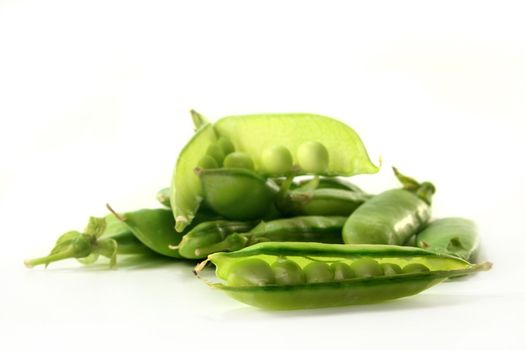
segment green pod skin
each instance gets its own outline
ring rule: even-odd
[[[224,239],[219,242],[215,241],[222,236],[216,233],[209,238],[206,236],[201,240],[198,249],[192,241],[194,236],[189,236],[191,232],[183,238],[183,242],[191,243],[193,251],[186,253],[188,258],[191,254],[197,258],[204,258],[210,254],[223,251],[235,251],[260,242],[302,242],[343,243],[341,237],[341,231],[347,217],[304,216],[284,219],[279,219],[268,221],[262,221],[248,232],[242,233],[244,231],[238,230],[235,234],[231,229]],[[187,252],[186,248],[183,243],[179,248]]]
[[[332,263],[339,262],[350,265],[361,258],[373,259],[378,263],[390,263],[402,267],[412,264],[423,264],[429,271],[403,273],[392,276],[353,277],[348,279],[313,283],[303,283],[284,285],[269,282],[265,284],[247,284],[237,287],[222,283],[209,283],[210,286],[222,290],[235,299],[246,304],[265,309],[284,310],[330,307],[374,303],[414,295],[443,281],[448,278],[490,269],[491,263],[472,264],[453,256],[438,254],[427,250],[411,247],[380,245],[347,245],[297,242],[297,243],[268,242],[251,246],[238,251],[226,253],[216,253],[209,256],[207,261],[198,265],[195,270],[197,274],[205,267],[208,260],[215,265],[217,278],[227,282],[233,266],[242,266],[244,261],[256,259],[264,261],[270,265],[283,257],[298,264],[303,270],[313,261]],[[249,268],[244,270],[245,276],[250,274]]]
[[[178,258],[182,257],[177,249],[171,249],[170,246],[177,246],[181,241],[183,234],[179,233],[175,231],[175,222],[171,210],[161,208],[159,209],[145,209],[121,214],[117,214],[117,218],[119,218],[135,236],[138,239],[146,246],[157,253],[169,257]]]
[[[365,192],[362,189],[356,185],[344,179],[336,177],[320,177],[317,184],[316,189],[337,189],[363,193]],[[301,188],[301,186],[306,185],[313,180],[311,179],[305,179],[307,180],[302,180],[297,183],[292,185],[292,188]]]
[[[375,196],[355,210],[345,223],[343,230],[343,241],[348,244],[380,244],[403,245],[414,235],[424,227],[430,218],[431,214],[430,199],[435,190],[433,185],[427,182],[420,184],[411,179],[406,177],[395,170],[397,178],[403,183],[404,188],[389,190]]]
[[[354,212],[357,208],[373,196],[360,192],[355,192],[341,189],[323,188],[305,192],[294,190],[290,191],[284,198],[277,200],[276,204],[278,208],[284,215],[289,216],[305,215],[348,216]]]
[[[184,258],[193,259],[205,258],[208,254],[206,248],[223,241],[225,238],[233,233],[240,232],[246,232],[253,228],[258,223],[252,221],[247,222],[220,220],[203,222],[193,227],[182,239],[178,247],[179,252]],[[238,249],[244,247],[244,242],[242,242]]]
[[[322,145],[327,150],[329,162],[317,175],[337,176],[370,173],[377,173],[379,168],[371,162],[365,147],[358,135],[353,129],[341,122],[328,117],[311,114],[265,114],[224,117],[212,125],[201,115],[192,110],[192,115],[196,128],[196,133],[180,153],[173,171],[170,200],[173,214],[176,219],[176,231],[181,232],[192,221],[203,199],[202,185],[194,171],[209,148],[211,153],[224,153],[224,143],[217,140],[226,139],[233,145],[234,150],[248,154],[253,161],[255,171],[270,177],[283,174],[266,173],[261,163],[261,158],[264,150],[275,145],[281,145],[289,150],[293,158],[293,164],[297,164],[298,148],[305,143],[314,141]],[[293,175],[302,175],[308,173],[293,165]],[[211,145],[218,145],[222,152],[216,152],[216,147]],[[232,217],[230,219],[241,219]]]
[[[477,259],[480,244],[476,226],[472,221],[464,218],[454,217],[435,220],[430,223],[420,232],[416,236],[416,245],[421,248],[430,250],[435,252],[448,254],[457,256],[465,260],[472,262]]]
[[[234,168],[235,169],[209,169],[211,170],[198,169],[197,172],[200,178],[202,184],[204,200],[209,208],[228,219],[233,220],[253,220],[262,218],[272,209],[274,198],[278,190],[276,185],[250,170]]]

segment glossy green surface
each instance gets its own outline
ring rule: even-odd
[[[202,124],[192,138],[179,154],[173,174],[172,179],[170,200],[173,214],[176,219],[177,231],[182,232],[187,225],[191,223],[197,211],[202,200],[202,189],[200,180],[194,171],[198,164],[205,154],[209,146],[218,139],[211,124]]]
[[[294,165],[298,163],[297,158],[298,149],[303,143],[315,141],[321,143],[327,150],[329,159],[328,166],[317,174],[322,175],[352,175],[364,173],[376,173],[379,169],[370,160],[366,150],[361,140],[355,131],[347,125],[337,120],[323,116],[311,114],[296,114],[265,114],[225,117],[215,123],[215,129],[219,135],[228,137],[235,146],[235,150],[248,153],[253,159],[256,171],[265,172],[261,162],[262,153],[267,149],[276,145],[282,145],[291,151]],[[308,173],[300,170],[297,174]],[[269,173],[268,175],[282,175]]]
[[[264,217],[272,207],[277,188],[272,186],[267,180],[256,173],[246,169],[213,169],[209,170],[202,170],[198,172],[202,185],[204,197],[207,205],[214,211],[228,219],[233,220],[249,220],[258,219]]]
[[[475,261],[478,254],[480,244],[476,226],[473,221],[464,218],[454,217],[449,218],[444,218],[433,221],[426,226],[423,230],[416,235],[416,245],[421,248],[428,249],[436,252],[454,255],[469,261]]]
[[[383,245],[348,245],[313,243],[287,243],[269,242],[251,246],[235,252],[211,254],[208,259],[216,266],[216,276],[227,283],[213,283],[211,286],[222,290],[235,299],[247,304],[266,309],[295,309],[329,307],[371,303],[409,296],[420,292],[448,278],[489,269],[492,264],[486,263],[474,265],[456,257],[439,254],[418,248]],[[324,279],[324,282],[280,284],[271,282],[254,284],[248,283],[242,286],[233,286],[229,284],[229,275],[237,270],[245,261],[255,259],[266,262],[270,267],[279,260],[284,258],[294,262],[304,271],[308,265],[312,278]],[[420,264],[426,267],[428,271],[419,272],[413,271],[390,276],[380,275],[364,277],[353,277],[341,280],[329,279],[329,273],[324,273],[328,264],[341,263],[351,265],[364,259],[372,260],[379,264],[389,263],[402,267]],[[242,272],[249,277],[249,267]],[[266,269],[267,280],[271,281],[268,270]],[[312,270],[320,270],[319,274]]]

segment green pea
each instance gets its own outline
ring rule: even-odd
[[[371,258],[363,258],[358,260],[357,260],[351,264],[351,267],[355,272],[356,277],[368,277],[379,276],[383,275],[383,271],[381,267],[378,262]]]
[[[305,281],[305,277],[303,272],[300,266],[295,262],[285,258],[279,257],[271,266],[274,271],[275,279],[276,284],[281,285],[292,285],[303,284]]]
[[[242,168],[252,170],[254,169],[254,164],[250,156],[247,154],[243,152],[235,152],[228,154],[224,159],[223,166],[226,168]]]
[[[351,267],[344,263],[340,262],[336,262],[331,264],[331,268],[333,272],[334,276],[334,280],[338,281],[350,279],[354,277],[355,277],[355,273],[351,268]]]
[[[214,169],[219,167],[219,165],[217,161],[212,156],[208,155],[204,155],[197,164],[197,166],[203,169]]]
[[[225,154],[222,148],[216,143],[214,143],[209,145],[206,151],[206,154],[214,158],[218,165],[221,166],[223,162],[225,155]]]
[[[396,264],[388,263],[383,263],[382,265],[381,263],[381,267],[385,276],[390,276],[397,275],[402,273],[402,270],[400,266]]]
[[[402,272],[405,273],[414,273],[427,272],[431,270],[426,266],[422,264],[418,263],[412,263],[405,266],[404,265]]]
[[[326,282],[333,281],[334,277],[334,274],[329,265],[326,263],[314,261],[306,266],[304,269],[305,278],[307,283],[321,283]]]
[[[328,168],[329,160],[329,156],[328,152],[326,148],[322,143],[315,141],[309,141],[301,144],[297,151],[297,157],[298,163],[301,168],[307,172],[312,173],[321,173],[325,172]]]
[[[228,278],[227,283],[230,286],[262,286],[275,283],[274,273],[269,264],[262,260],[257,258],[251,258],[236,263],[231,267]]]
[[[229,139],[229,138],[224,137],[220,137],[217,142],[217,143],[223,151],[224,154],[227,155],[235,151],[234,145],[233,144]]]
[[[292,155],[286,146],[279,145],[277,146],[273,146],[266,149],[262,152],[261,160],[264,170],[273,175],[282,175],[288,173],[291,169],[293,164],[293,160]]]

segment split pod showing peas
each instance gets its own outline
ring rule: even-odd
[[[223,251],[234,251],[261,242],[273,241],[288,242],[305,242],[342,243],[341,233],[346,217],[312,216],[305,216],[261,222],[254,227],[255,223],[245,222],[219,221],[200,224],[184,236],[179,246],[180,253],[187,258],[204,258],[212,253]]]
[[[207,200],[199,175],[194,172],[194,168],[209,169],[216,169],[224,166],[229,169],[239,167],[252,170],[260,176],[269,177],[310,174],[331,176],[338,175],[347,176],[366,173],[376,173],[379,169],[370,160],[362,141],[354,130],[343,123],[328,117],[310,114],[266,114],[258,115],[235,116],[222,118],[213,125],[200,115],[195,116],[197,130],[193,137],[180,153],[175,167],[172,179],[170,201],[176,221],[176,229],[180,232],[191,222],[203,200]]]
[[[404,175],[394,168],[394,172],[399,181],[403,184],[403,188],[389,190],[375,196],[356,209],[346,222],[343,229],[343,241],[348,244],[381,244],[404,245],[420,230],[426,225],[431,215],[431,198],[435,191],[435,186],[428,182],[419,183],[415,180]]]
[[[213,287],[220,289],[233,298],[241,302],[264,309],[300,309],[330,307],[374,303],[414,295],[443,281],[448,278],[490,269],[491,263],[471,264],[456,257],[436,253],[418,248],[383,245],[348,245],[313,243],[290,243],[271,242],[261,243],[230,253],[216,253],[209,256],[207,260],[197,266],[195,271],[198,275],[209,261],[216,266],[216,276],[224,283],[208,283]]]

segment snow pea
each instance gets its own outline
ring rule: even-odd
[[[246,222],[242,221],[215,220],[203,222],[193,227],[182,239],[178,247],[178,250],[183,257],[190,259],[206,258],[207,254],[201,253],[201,249],[211,246],[223,241],[228,235],[239,232],[246,232],[253,228],[257,223],[257,221],[250,221]]]
[[[268,242],[254,245],[235,252],[221,252],[210,255],[207,260],[197,265],[194,272],[198,275],[210,260],[216,267],[216,275],[223,283],[209,283],[210,286],[223,291],[231,297],[243,303],[265,309],[285,310],[330,307],[374,303],[414,295],[449,278],[490,269],[491,263],[472,264],[457,257],[441,254],[418,248],[386,245],[348,245],[298,242]],[[382,268],[386,263],[391,265],[387,272]]]
[[[416,243],[418,247],[440,253],[444,253],[457,256],[463,259],[471,262],[476,260],[480,244],[476,226],[473,221],[464,218],[456,217],[437,219],[431,222],[420,232],[416,236]]]
[[[361,139],[352,128],[334,119],[324,116],[308,114],[274,114],[235,116],[222,118],[213,125],[200,115],[192,113],[197,130],[192,138],[179,155],[172,178],[170,200],[173,213],[176,219],[176,230],[180,232],[192,221],[205,195],[198,177],[193,170],[207,157],[213,157],[217,166],[221,166],[225,156],[233,152],[243,152],[243,164],[253,164],[255,172],[266,177],[309,174],[322,175],[352,175],[364,173],[376,173],[379,169],[370,160]]]
[[[404,188],[389,190],[375,196],[356,209],[346,222],[343,229],[343,241],[348,244],[380,244],[403,245],[427,223],[431,215],[431,199],[436,188],[429,182],[420,183],[415,180],[404,175],[394,168],[395,175],[402,184]]]
[[[372,197],[372,196],[363,192],[355,192],[343,189],[325,188],[321,188],[310,191],[291,190],[282,198],[276,202],[278,208],[285,216],[308,215],[348,216],[354,212],[359,206]]]
[[[183,239],[179,248],[183,254],[188,252],[186,257],[199,258],[203,258],[212,253],[223,251],[234,251],[260,242],[273,241],[278,241],[339,243],[343,243],[341,237],[341,231],[347,217],[333,216],[302,216],[297,217],[267,221],[263,221],[249,231],[247,230],[239,230],[235,233],[230,226],[241,226],[241,223],[230,223],[228,234],[224,236],[221,240],[216,240],[224,235],[221,233],[211,233],[212,237],[201,234],[198,229],[202,224],[196,227],[194,232],[188,233]],[[192,248],[187,250],[187,246]]]
[[[163,188],[157,192],[156,197],[159,203],[168,208],[171,208],[170,197],[171,189],[168,187],[164,188]]]
[[[75,258],[85,264],[90,264],[95,262],[100,255],[104,256],[110,259],[110,267],[114,267],[116,264],[117,255],[139,254],[140,255],[156,255],[153,251],[140,242],[124,223],[121,222],[111,214],[102,218],[90,217],[89,222],[83,233],[76,231],[68,231],[59,237],[49,255],[44,257],[33,259],[29,259],[24,262],[27,267],[32,267],[43,264],[47,267],[50,263],[71,258]]]

